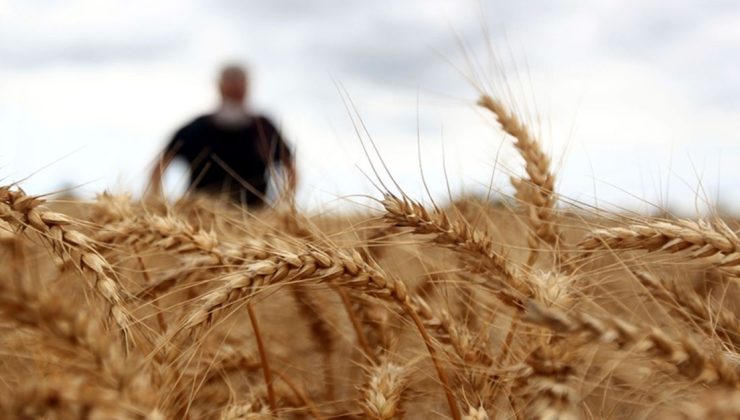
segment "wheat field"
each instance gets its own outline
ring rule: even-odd
[[[510,179],[517,194],[506,203],[465,196],[443,205],[388,191],[377,197],[375,209],[329,215],[303,213],[289,202],[277,202],[274,209],[251,212],[206,197],[190,196],[172,204],[160,199],[102,193],[92,202],[67,202],[26,195],[16,184],[0,188],[0,312],[2,317],[0,403],[3,419],[255,419],[260,418],[481,419],[740,419],[738,291],[740,244],[734,220],[694,220],[600,213],[560,205],[551,161],[532,131],[497,98],[483,94],[478,104],[510,139],[523,161],[522,175]]]

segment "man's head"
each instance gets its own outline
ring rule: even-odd
[[[226,66],[221,70],[219,78],[219,89],[221,96],[223,102],[240,103],[244,103],[248,95],[248,78],[245,70],[242,66],[232,64]]]

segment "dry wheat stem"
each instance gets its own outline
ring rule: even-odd
[[[359,347],[365,357],[370,358],[375,361],[374,357],[375,355],[371,348],[363,331],[355,311],[352,309],[352,303],[348,294],[345,289],[339,287],[335,289],[340,297],[341,300],[347,314],[356,336]]]
[[[257,343],[261,361],[265,384],[268,394],[268,400],[270,408],[273,413],[277,411],[277,405],[275,393],[272,381],[272,378],[270,366],[267,354],[259,327],[257,318],[251,302],[247,304],[247,310],[254,335]]]
[[[276,375],[288,386],[293,393],[301,402],[305,406],[307,410],[315,419],[319,420],[323,420],[325,418],[320,413],[314,402],[307,396],[305,392],[296,385],[288,376],[284,374],[279,371],[275,371]]]
[[[334,399],[334,376],[332,372],[332,356],[334,348],[335,337],[330,327],[331,323],[325,318],[324,312],[320,309],[320,305],[314,302],[313,297],[308,293],[304,287],[292,285],[290,288],[299,311],[304,319],[309,322],[311,335],[318,350],[322,353],[324,361],[324,380],[326,387],[326,399],[330,400]]]

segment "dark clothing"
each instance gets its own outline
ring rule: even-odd
[[[183,158],[190,164],[190,188],[200,191],[218,194],[224,194],[238,201],[253,205],[261,205],[268,185],[267,172],[270,164],[276,162],[288,162],[291,158],[290,152],[276,128],[265,116],[254,116],[247,124],[235,127],[228,127],[217,124],[212,115],[205,115],[197,118],[179,130],[164,150],[174,156]]]

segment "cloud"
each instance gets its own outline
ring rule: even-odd
[[[0,45],[0,54],[3,58],[0,68],[33,69],[43,68],[47,66],[63,64],[80,64],[89,65],[104,64],[114,62],[131,64],[129,63],[139,61],[148,61],[165,59],[179,52],[183,47],[182,41],[174,39],[160,39],[152,41],[120,40],[103,40],[95,39],[73,43],[68,41],[47,43],[19,48]]]
[[[740,65],[740,30],[737,25],[740,20],[740,5],[736,2],[709,2],[687,1],[671,2],[654,0],[648,1],[614,3],[599,9],[595,16],[599,21],[599,45],[606,55],[645,66],[649,66],[662,73],[664,78],[673,82],[697,105],[722,108],[731,107],[737,109],[740,105],[737,100],[740,96],[740,80],[735,76]]]
[[[78,0],[46,3],[44,7],[30,2],[16,0],[4,2],[0,17],[0,68],[40,68],[51,65],[80,63],[82,65],[112,62],[146,61],[165,58],[186,48],[192,40],[189,29],[192,24],[192,9],[186,6],[178,7],[178,14],[171,14],[166,1],[153,6],[133,7],[125,1],[98,2]]]
[[[467,6],[448,1],[374,2],[348,2],[323,0],[309,3],[298,1],[277,2],[219,1],[211,12],[233,23],[254,52],[259,56],[267,49],[273,54],[289,54],[293,56],[281,58],[300,61],[303,65],[338,74],[349,79],[358,78],[365,82],[416,85],[421,81],[439,80],[436,76],[450,69],[443,58],[460,54],[455,37],[455,30],[466,36],[471,30],[480,33],[475,23],[475,11],[470,11]]]

